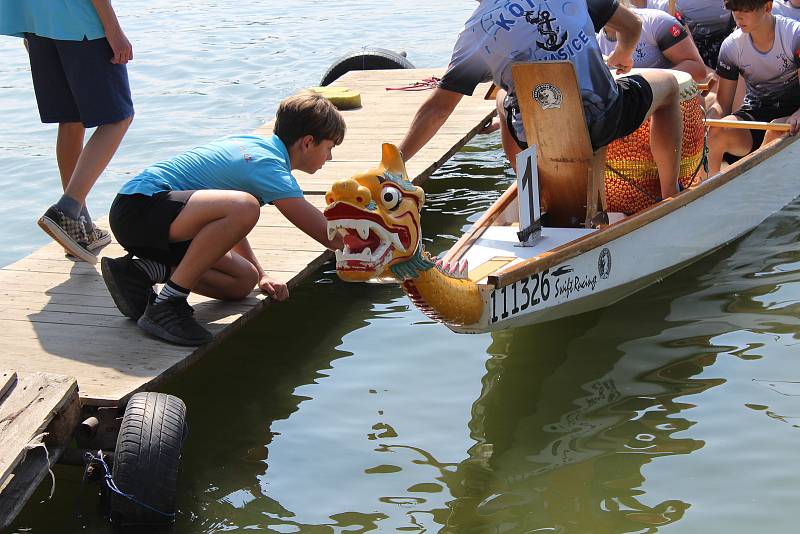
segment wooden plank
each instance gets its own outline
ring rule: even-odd
[[[77,383],[75,379],[66,376],[43,373],[22,373],[18,378],[14,386],[0,405],[0,485],[4,482],[14,469],[22,460],[27,446],[35,436],[41,434],[50,423],[57,412],[70,401],[72,396],[77,396]]]
[[[511,66],[525,131],[529,144],[537,144],[538,173],[542,202],[546,209],[549,226],[574,227],[585,222],[587,207],[587,181],[591,175],[593,154],[590,140],[584,117],[582,101],[574,65],[566,61],[545,61],[529,63],[517,63]]]
[[[0,373],[0,402],[2,402],[3,398],[10,388],[14,386],[17,380],[17,376],[15,371],[9,370],[2,370]]]
[[[44,439],[46,450],[42,447],[37,447],[27,452],[23,459],[0,486],[0,530],[8,526],[18,514],[43,480],[48,474],[50,469],[59,459],[68,445],[71,438],[80,421],[80,403],[77,393],[72,393],[61,407],[51,414],[51,419],[45,430],[47,435]]]

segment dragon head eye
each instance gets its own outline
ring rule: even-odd
[[[397,188],[389,186],[382,187],[381,196],[381,201],[385,208],[392,210],[398,207],[402,199],[401,192]]]

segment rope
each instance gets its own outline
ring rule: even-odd
[[[440,78],[433,76],[432,77],[423,79],[422,81],[417,81],[412,84],[407,86],[397,87],[387,87],[386,90],[389,91],[420,91],[432,89],[437,88],[440,81]]]
[[[44,449],[47,463],[48,471],[52,481],[51,488],[48,499],[52,499],[55,490],[56,480],[53,472],[50,466],[49,452],[46,446],[43,442],[43,438],[47,436],[48,432],[44,432],[34,437],[33,437],[29,443],[23,447],[23,457],[20,463],[25,460],[28,452],[29,451],[40,447]]]
[[[174,520],[177,514],[175,512],[171,513],[161,511],[141,501],[134,496],[119,489],[114,481],[102,450],[98,450],[98,455],[86,452],[86,458],[87,464],[84,473],[85,477],[90,465],[94,464],[99,465],[103,468],[104,474],[104,481],[106,485],[111,492],[132,502],[146,509]]]

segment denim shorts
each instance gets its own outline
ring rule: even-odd
[[[79,41],[57,40],[26,33],[34,89],[42,123],[62,123],[81,122],[88,128],[114,123],[133,116],[134,111],[126,66],[111,63],[113,52],[106,38]]]

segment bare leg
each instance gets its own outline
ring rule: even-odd
[[[708,153],[709,165],[709,175],[712,176],[718,174],[720,170],[724,154],[727,153],[737,156],[742,156],[747,155],[751,151],[753,139],[750,130],[744,129],[722,128],[710,128],[708,137],[709,155]],[[723,118],[726,120],[740,120],[736,116],[730,115]]]
[[[68,184],[73,173],[83,148],[85,129],[82,123],[78,122],[71,123],[60,123],[59,125],[56,146],[56,156],[62,183],[62,189],[66,190]]]
[[[232,255],[229,262],[223,259],[250,231],[255,226],[260,214],[260,207],[257,200],[250,194],[237,191],[202,190],[194,193],[170,227],[170,240],[174,242],[193,240],[184,257],[173,273],[170,280],[182,287],[193,290],[197,287],[205,290],[207,294],[220,295],[224,298],[230,298],[229,294],[220,294],[220,285],[224,285],[226,275],[236,278],[246,276],[245,270]],[[237,295],[242,294],[238,286],[233,292]],[[255,287],[256,279],[249,289]],[[218,272],[206,273],[211,269]],[[202,278],[204,283],[198,286]]]
[[[212,298],[224,300],[240,300],[246,298],[253,290],[259,280],[258,272],[253,264],[240,255],[234,252],[228,252],[207,271],[202,276],[194,288],[194,292]]]
[[[678,177],[680,169],[680,158],[682,139],[682,119],[679,98],[679,89],[677,81],[673,75],[667,72],[649,71],[642,75],[651,86],[653,93],[653,102],[647,115],[652,117],[650,130],[651,148],[652,154],[658,170],[661,189],[661,198],[668,198],[678,193]]]
[[[65,194],[83,205],[89,192],[99,176],[107,166],[116,151],[132,120],[132,116],[119,122],[99,126],[83,148],[77,161],[74,170],[65,190]]]
[[[515,141],[509,130],[506,115],[506,111],[503,104],[506,94],[506,90],[499,89],[496,97],[496,101],[498,116],[500,123],[501,140],[503,148],[513,170],[516,174],[516,157],[522,150]]]

